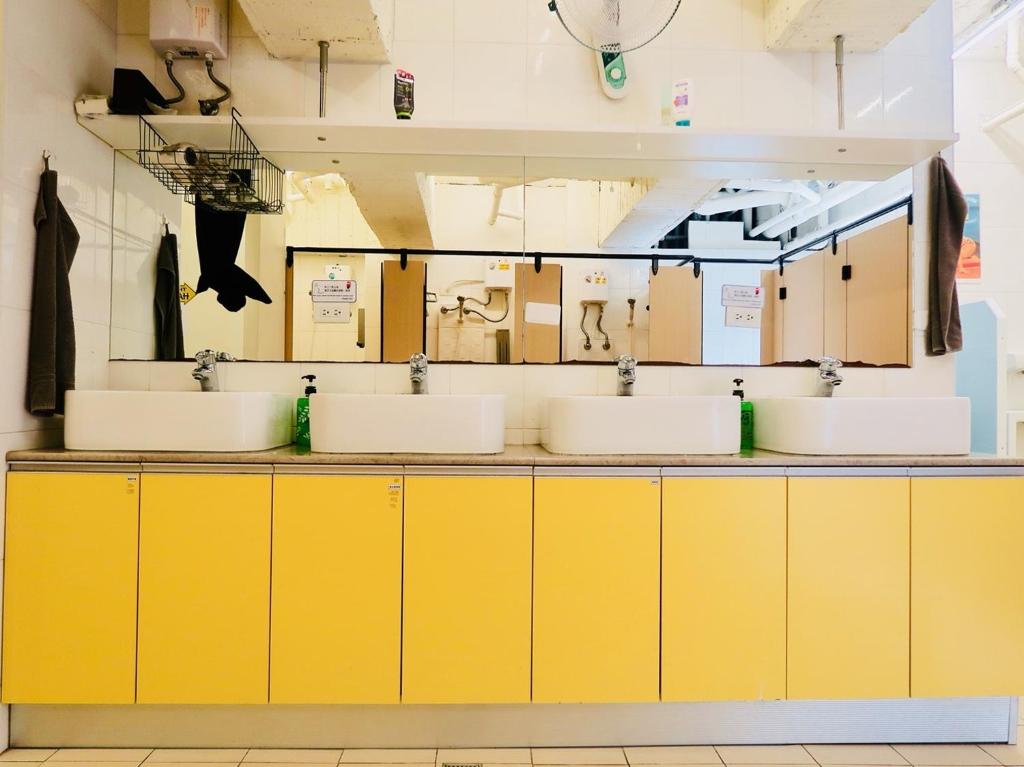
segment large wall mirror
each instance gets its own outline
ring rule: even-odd
[[[248,361],[402,362],[421,350],[433,361],[488,363],[583,363],[609,361],[625,353],[649,363],[704,365],[800,365],[829,354],[854,365],[909,365],[911,311],[912,216],[910,171],[880,182],[812,179],[721,179],[692,163],[459,156],[332,154],[289,157],[285,186],[283,214],[236,218],[175,198],[128,157],[116,155],[115,172],[111,353],[113,359],[183,359],[209,347]],[[162,343],[157,330],[158,284],[169,233],[176,237],[182,337],[180,348]],[[240,309],[202,278],[211,263],[231,263],[259,285]]]

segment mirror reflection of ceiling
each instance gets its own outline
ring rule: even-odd
[[[900,200],[910,194],[911,176],[907,172],[884,182],[770,179],[711,180],[686,177],[629,176],[602,178],[524,176],[506,173],[464,175],[450,172],[428,173],[414,168],[370,167],[348,162],[335,173],[288,173],[286,183],[286,211],[290,218],[298,207],[321,204],[330,199],[348,207],[348,215],[358,217],[372,235],[367,241],[334,243],[362,247],[430,249],[557,250],[631,251],[659,248],[714,252],[718,257],[748,257],[750,250],[767,254],[797,247],[821,234]],[[593,235],[569,241],[563,234],[546,233],[543,219],[552,202],[579,215],[587,210],[595,220]]]

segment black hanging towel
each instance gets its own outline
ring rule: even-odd
[[[35,214],[36,240],[31,315],[26,406],[31,415],[49,417],[64,412],[65,391],[75,389],[75,331],[69,274],[80,240],[79,234],[70,216],[58,198],[58,175],[47,167],[42,175]]]
[[[197,294],[212,288],[218,295],[218,302],[231,312],[237,312],[244,307],[248,297],[270,305],[272,299],[254,278],[234,263],[240,247],[246,220],[246,212],[218,210],[206,204],[201,198],[197,198],[195,205],[196,211],[196,229],[200,271]]]
[[[160,244],[157,259],[157,272],[154,305],[156,329],[156,359],[163,361],[184,359],[184,349],[181,306],[179,291],[180,282],[177,237],[166,229]]]

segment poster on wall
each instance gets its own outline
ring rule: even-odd
[[[980,207],[980,194],[966,194],[965,197],[968,204],[968,211],[957,269],[957,280],[981,280]]]

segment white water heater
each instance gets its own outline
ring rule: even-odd
[[[177,58],[203,59],[209,53],[216,59],[226,59],[228,50],[228,0],[150,0],[150,41],[160,56],[170,52]]]

